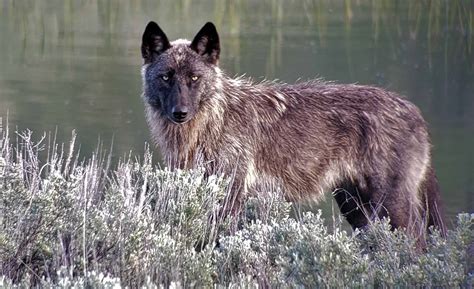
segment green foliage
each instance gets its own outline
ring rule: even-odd
[[[424,252],[417,249],[415,241],[402,231],[391,231],[387,220],[378,221],[364,232],[347,232],[339,226],[329,230],[320,215],[309,212],[299,214],[298,218],[290,217],[291,204],[284,201],[280,193],[268,193],[249,198],[241,215],[221,220],[218,213],[226,197],[229,180],[216,176],[205,178],[202,170],[184,171],[172,171],[153,167],[150,154],[146,153],[142,161],[123,160],[114,170],[109,170],[108,160],[97,153],[87,161],[79,163],[73,151],[74,137],[68,149],[54,145],[46,149],[48,153],[44,164],[39,161],[42,146],[31,142],[31,132],[19,134],[19,144],[15,149],[10,145],[7,131],[0,140],[0,287],[29,286],[110,288],[120,286],[211,287],[216,285],[243,287],[269,286],[274,287],[446,287],[473,286],[472,259],[468,251],[474,240],[474,214],[460,214],[455,228],[444,239],[437,231],[431,234]]]

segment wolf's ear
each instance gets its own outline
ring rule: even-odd
[[[170,43],[166,35],[161,29],[155,22],[151,21],[147,25],[142,38],[141,52],[145,63],[149,63],[153,61],[153,57],[162,53],[170,47]]]
[[[200,55],[204,56],[208,62],[217,65],[219,59],[220,49],[219,37],[216,28],[212,22],[207,22],[201,29],[194,38],[192,42],[190,47]]]

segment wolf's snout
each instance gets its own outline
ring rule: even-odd
[[[186,117],[188,114],[188,108],[184,106],[176,106],[172,108],[172,115],[175,121],[180,122],[181,122],[185,121]]]

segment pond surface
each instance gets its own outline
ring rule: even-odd
[[[279,79],[286,82],[319,77],[344,83],[374,84],[403,94],[419,106],[430,126],[434,151],[434,163],[442,187],[448,215],[452,218],[458,211],[474,212],[474,1],[407,1],[227,1],[151,1],[80,1],[25,1],[1,0],[0,5],[0,115],[4,122],[8,114],[10,128],[22,130],[29,127],[39,139],[43,131],[57,131],[59,141],[68,141],[72,130],[76,130],[83,155],[87,156],[96,148],[99,139],[107,146],[114,138],[114,159],[129,153],[140,155],[149,139],[143,111],[140,73],[141,59],[139,47],[143,30],[149,20],[157,21],[171,39],[192,37],[206,21],[214,21],[220,33],[222,50],[221,65],[229,75],[244,74],[256,78]]]

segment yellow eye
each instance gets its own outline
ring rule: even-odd
[[[191,80],[193,81],[197,81],[199,78],[200,77],[193,75],[195,76],[191,76]]]
[[[169,76],[165,75],[162,75],[161,77],[164,81],[168,81],[169,80]]]

